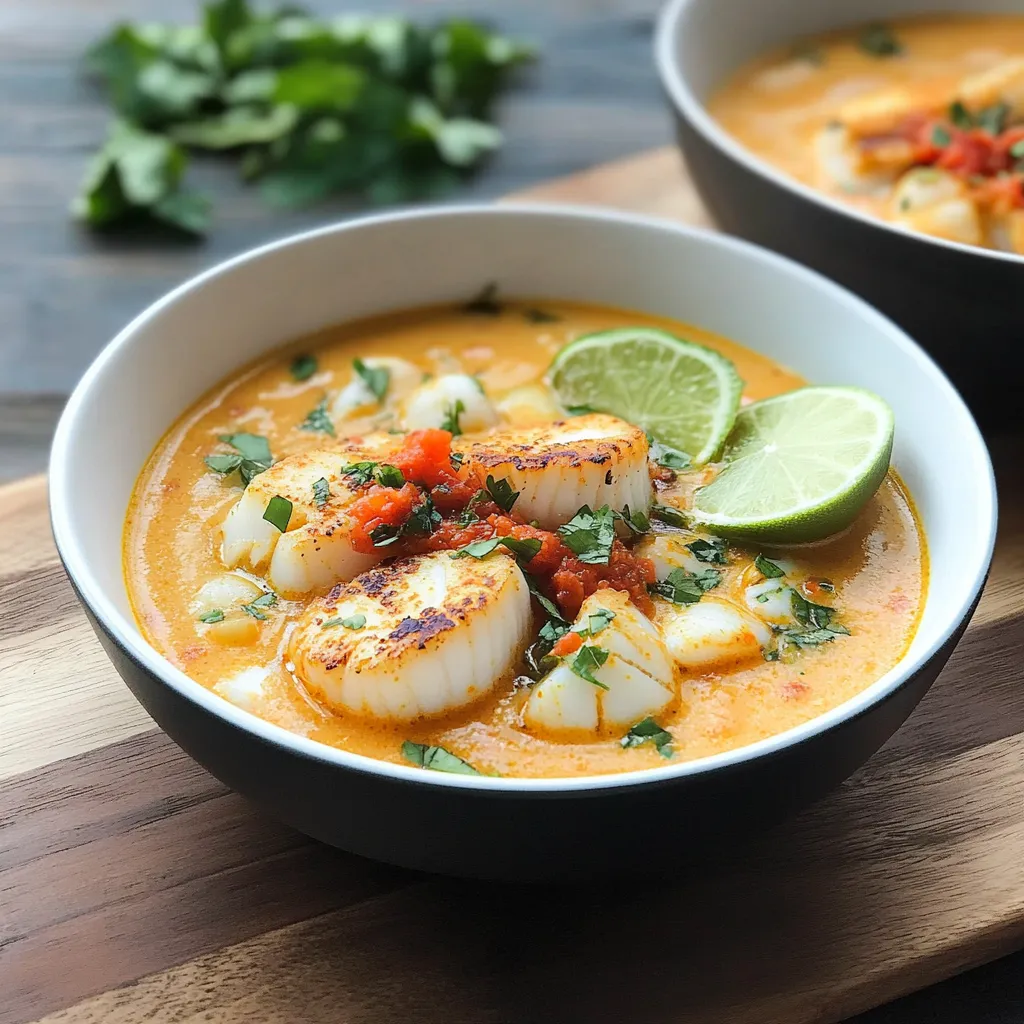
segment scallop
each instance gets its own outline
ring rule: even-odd
[[[957,92],[957,98],[973,113],[1000,103],[1007,104],[1009,118],[1018,118],[1024,111],[1024,58],[1018,57],[1001,62],[993,67],[963,79]]]
[[[606,656],[603,664],[590,670],[600,686],[580,676],[571,666],[579,652],[566,656],[532,691],[523,711],[523,720],[528,727],[552,733],[596,732],[602,729],[627,728],[646,717],[662,710],[674,700],[672,664],[664,645],[650,620],[631,604],[627,595],[615,591],[601,590],[587,598],[573,627],[576,632],[591,630],[593,621],[608,622],[593,636],[588,636],[583,645],[597,647]]]
[[[771,638],[771,630],[764,622],[726,599],[705,596],[697,603],[681,606],[659,601],[656,623],[662,639],[676,665],[685,670],[705,670],[717,665],[738,662],[758,655]]]
[[[455,558],[448,551],[402,559],[367,571],[314,603],[303,616],[290,638],[289,655],[297,679],[321,702],[334,711],[375,718],[407,721],[454,711],[490,692],[515,664],[524,647],[531,620],[530,596],[525,579],[513,558],[495,552],[480,561],[471,557]]]
[[[760,619],[779,625],[789,625],[795,621],[792,609],[792,588],[775,577],[747,587],[744,592],[744,599],[749,610]]]
[[[388,370],[388,388],[380,400],[360,374],[354,371],[351,380],[336,396],[331,406],[330,415],[335,422],[376,411],[382,403],[392,405],[400,401],[420,384],[423,376],[422,371],[409,361],[394,357],[369,357],[362,361],[366,367],[375,370]]]
[[[814,139],[813,146],[820,186],[826,189],[836,188],[851,194],[885,194],[896,177],[897,167],[867,167],[858,144],[847,127],[841,124],[832,124],[820,130]]]
[[[944,202],[960,198],[966,194],[966,187],[961,179],[950,173],[937,168],[914,168],[903,175],[896,184],[890,202],[890,216],[896,217],[900,214],[914,212]]]
[[[338,582],[348,580],[388,555],[386,548],[368,553],[357,551],[352,544],[352,524],[345,510],[358,498],[353,478],[340,472],[344,466],[361,461],[383,461],[398,448],[395,439],[382,435],[377,444],[343,445],[334,450],[321,449],[288,456],[253,478],[222,524],[221,559],[228,568],[241,567],[265,576],[276,592],[295,596],[328,589]],[[263,517],[272,498],[280,496],[292,503],[291,515],[283,532]],[[320,503],[314,485],[323,479],[328,485],[324,503]]]
[[[544,529],[554,529],[570,520],[584,504],[596,509],[606,505],[619,511],[628,504],[632,510],[647,509],[653,497],[647,462],[648,444],[643,431],[615,417],[602,414],[589,414],[543,426],[511,428],[495,431],[478,440],[455,445],[464,455],[463,465],[483,478],[491,474],[497,479],[506,478],[519,496],[514,510],[527,521],[536,520]]]
[[[463,374],[449,374],[432,379],[422,384],[412,392],[404,403],[402,411],[402,420],[406,430],[446,427],[456,421],[460,432],[467,433],[483,431],[497,424],[499,417],[477,378]]]
[[[648,533],[637,542],[633,549],[635,555],[649,559],[654,563],[656,578],[663,581],[674,569],[681,568],[688,572],[697,573],[707,568],[690,550],[686,545],[696,540],[696,535],[685,532]]]
[[[965,196],[892,217],[892,223],[914,232],[968,245],[981,245],[983,241],[982,219],[977,206],[969,197]]]

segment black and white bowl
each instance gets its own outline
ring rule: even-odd
[[[728,232],[770,248],[818,270],[854,291],[892,318],[930,352],[957,385],[980,421],[987,426],[1021,421],[1017,385],[1024,368],[1024,257],[907,232],[818,192],[759,159],[728,134],[708,112],[704,104],[710,93],[750,58],[802,37],[874,20],[892,20],[922,14],[978,14],[978,5],[970,0],[755,0],[669,0],[660,17],[655,44],[658,73],[673,110],[678,140],[699,193],[717,223]],[[1023,0],[990,0],[983,5],[986,13],[1024,13]]]
[[[410,867],[470,876],[529,879],[657,867],[706,849],[738,828],[759,829],[826,793],[861,765],[902,723],[941,669],[973,612],[990,563],[996,514],[992,469],[984,443],[962,400],[930,359],[898,328],[861,301],[814,273],[745,243],[635,216],[511,204],[412,211],[349,222],[283,240],[233,259],[188,282],[146,310],[105,348],[76,388],[59,423],[50,468],[51,516],[59,553],[97,633],[124,681],[160,726],[215,776],[296,828],[346,850]],[[632,774],[562,779],[464,777],[386,763],[325,746],[258,719],[185,676],[143,638],[131,614],[122,569],[122,529],[132,488],[148,454],[179,415],[213,384],[280,343],[335,322],[417,305],[463,299],[487,279],[499,282],[505,294],[612,304],[694,322],[764,353],[814,381],[865,386],[883,395],[894,408],[897,425],[894,463],[917,503],[933,557],[926,604],[918,633],[901,663],[854,698],[810,722],[742,749]],[[658,821],[658,841],[649,842],[638,823]]]

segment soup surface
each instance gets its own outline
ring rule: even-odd
[[[612,309],[546,302],[541,310],[511,302],[485,316],[451,308],[431,308],[332,328],[259,361],[205,395],[163,438],[140,476],[125,528],[125,572],[135,612],[147,640],[192,678],[269,721],[329,745],[388,761],[421,760],[435,746],[479,771],[514,776],[566,776],[630,771],[726,751],[783,731],[840,704],[877,679],[901,658],[916,627],[926,580],[926,550],[907,494],[891,471],[847,532],[820,545],[764,552],[772,561],[753,562],[759,552],[653,520],[646,536],[617,539],[608,565],[588,565],[556,549],[559,536],[527,524],[492,477],[482,498],[483,469],[471,482],[469,513],[456,495],[489,443],[478,418],[506,429],[561,431],[571,441],[590,423],[633,429],[608,417],[564,418],[544,383],[545,370],[562,344],[587,332],[637,324],[661,327],[728,355],[744,381],[744,402],[800,387],[801,378],[754,352],[695,327]],[[390,550],[422,552],[396,566],[430,562],[430,580],[385,564],[363,572],[352,585],[331,588],[339,577],[301,580],[275,554],[269,571],[252,546],[236,552],[246,464],[222,438],[264,437],[278,464],[264,475],[256,464],[245,496],[288,466],[303,478],[298,491],[281,475],[273,486],[293,497],[293,522],[272,533],[282,551],[311,480],[316,503],[350,483],[362,510],[346,519],[388,544],[388,517],[404,491],[358,455],[372,440],[410,479],[429,445],[441,445],[434,521]],[[541,539],[519,559],[569,622],[581,612],[596,645],[637,616],[635,643],[663,650],[656,634],[683,611],[701,608],[709,631],[696,655],[673,666],[653,705],[658,734],[623,740],[643,714],[631,707],[613,714],[607,690],[602,723],[590,728],[551,715],[553,683],[531,679],[523,651],[546,618],[535,600],[531,606],[510,553],[453,558],[450,551],[497,534]],[[457,673],[486,650],[486,666],[500,666],[500,678],[478,680],[423,711],[375,707],[372,692],[360,705],[331,681],[377,615],[387,616],[389,595],[398,624],[387,638],[409,684],[429,686],[441,663],[426,660],[435,630],[478,629],[465,648],[450,648],[448,668]],[[431,400],[431,386],[470,374],[476,391],[450,403],[460,437],[429,430],[406,436],[399,428]],[[675,470],[650,462],[641,432],[641,471],[645,489],[662,505],[685,507],[688,494],[716,470]],[[770,624],[791,615],[791,599],[830,615],[838,633],[785,646]],[[684,607],[662,597],[671,565],[684,565],[710,589]],[[561,636],[552,652],[565,663],[580,652],[579,638]],[[390,365],[389,393],[373,395],[373,368]],[[457,603],[436,591],[438,571],[466,598]],[[391,552],[366,546],[365,538],[351,558],[379,561]],[[551,500],[576,503],[567,476]],[[324,474],[302,462],[310,454],[336,466]],[[514,456],[527,474],[534,469],[527,454]],[[546,686],[549,703],[529,705]],[[444,602],[452,623],[431,610]],[[254,533],[274,518],[269,505]]]
[[[711,98],[707,108],[724,128],[755,154],[795,178],[853,206],[905,228],[954,241],[1024,254],[1024,16],[932,16],[859,27],[796,43],[763,56],[743,67]]]

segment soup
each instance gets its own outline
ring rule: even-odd
[[[907,230],[966,244],[1024,254],[1024,16],[935,16],[860,27],[800,42],[763,56],[742,68],[711,98],[707,108],[724,128],[756,155],[800,181],[850,205]]]
[[[747,348],[694,327],[623,311],[563,303],[501,303],[487,297],[463,308],[428,308],[332,328],[266,357],[215,388],[185,413],[156,448],[138,480],[125,528],[125,574],[135,613],[146,639],[192,679],[262,718],[319,742],[378,759],[450,771],[536,777],[628,772],[731,750],[791,728],[848,700],[895,665],[913,638],[927,575],[925,547],[910,497],[890,471],[845,532],[818,544],[774,550],[728,541],[689,523],[684,516],[695,490],[718,476],[719,463],[696,466],[621,418],[585,409],[561,410],[545,376],[554,355],[574,337],[621,327],[665,329],[728,357],[742,379],[745,404],[801,386],[800,377]]]

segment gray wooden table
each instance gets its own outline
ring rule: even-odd
[[[206,244],[151,245],[93,238],[71,223],[66,212],[88,154],[102,137],[108,116],[97,92],[79,77],[76,61],[85,45],[119,19],[188,20],[196,8],[190,0],[0,0],[0,482],[43,469],[54,422],[70,389],[104,343],[135,314],[170,287],[224,257],[266,240],[352,213],[353,207],[340,201],[300,213],[268,213],[253,194],[240,188],[230,167],[213,161],[199,166],[196,182],[216,197],[216,226]],[[650,40],[657,0],[418,0],[404,4],[364,0],[355,6],[363,10],[410,9],[423,18],[453,12],[491,19],[505,31],[537,42],[543,58],[502,105],[501,122],[508,141],[499,156],[464,191],[464,197],[489,198],[668,141],[671,134],[651,63]],[[857,1018],[856,1024],[1012,1024],[1024,1023],[1024,954],[1019,954]],[[322,0],[310,6],[335,13],[343,6]]]

